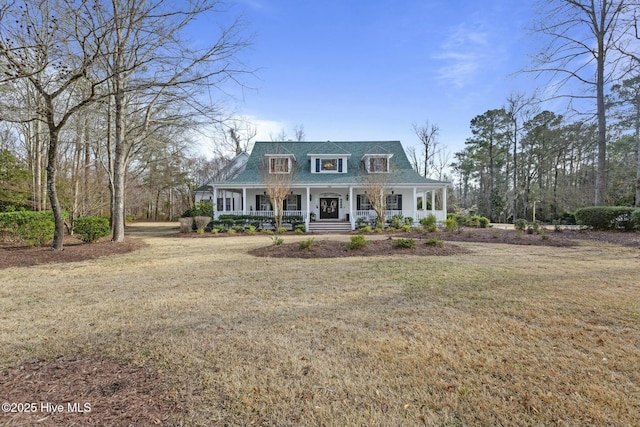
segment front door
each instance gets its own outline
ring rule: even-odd
[[[320,198],[320,219],[338,219],[339,217],[338,206],[339,198]]]

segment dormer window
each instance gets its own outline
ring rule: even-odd
[[[337,173],[339,174],[347,172],[347,162],[348,156],[343,155],[334,157],[334,155],[316,155],[310,154],[311,172],[314,173]]]
[[[292,167],[292,160],[291,156],[269,156],[269,174],[290,174]]]
[[[320,159],[321,171],[336,171],[338,167],[337,163],[338,163],[337,159]]]
[[[363,158],[364,165],[368,173],[389,173],[389,161],[392,155],[388,155],[366,154]]]

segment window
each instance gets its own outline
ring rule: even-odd
[[[356,210],[368,210],[372,209],[370,201],[367,195],[357,195],[356,208]]]
[[[256,210],[259,211],[269,211],[271,210],[271,206],[269,198],[267,195],[256,195]]]
[[[388,195],[386,200],[387,206],[387,210],[402,210],[402,195],[398,194],[394,194],[396,195]]]
[[[270,173],[290,173],[290,159],[287,157],[271,157],[269,162],[270,168]]]
[[[296,195],[292,194],[288,196],[287,197],[284,202],[284,210],[289,211],[296,211],[301,209],[301,195]]]
[[[315,164],[315,168],[312,168],[312,172],[319,173],[344,173],[346,166],[344,159],[339,157],[337,158],[324,158],[316,157],[315,160],[316,161],[311,164]]]
[[[385,157],[369,157],[369,167],[368,169],[370,173],[379,173],[388,172],[388,159]]]
[[[337,159],[320,159],[321,171],[336,171],[337,169]]]

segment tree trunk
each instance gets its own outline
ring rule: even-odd
[[[64,229],[64,221],[57,193],[56,185],[57,165],[57,154],[58,130],[50,128],[50,136],[48,158],[48,162],[46,170],[47,174],[47,191],[54,217],[54,222],[55,224],[53,241],[51,249],[55,251],[59,251],[63,250]],[[50,120],[54,120],[52,116]]]

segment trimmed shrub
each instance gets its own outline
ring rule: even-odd
[[[110,225],[108,219],[101,217],[79,217],[74,222],[74,231],[79,237],[82,242],[87,243],[92,243],[103,237],[108,236],[110,232]]]
[[[576,222],[580,225],[588,226],[596,230],[617,230],[632,231],[634,227],[634,223],[631,216],[638,210],[637,208],[621,206],[596,206],[578,209],[575,213]]]
[[[392,239],[392,246],[395,248],[402,248],[411,249],[415,248],[415,240],[410,238],[400,238],[396,239]]]
[[[482,217],[478,217],[478,227],[481,228],[485,228],[489,227],[490,223],[490,221],[488,218],[484,217],[480,216]]]
[[[355,236],[351,236],[350,241],[347,245],[348,250],[357,250],[362,248],[368,244],[369,243],[365,238],[363,235],[353,235]]]

